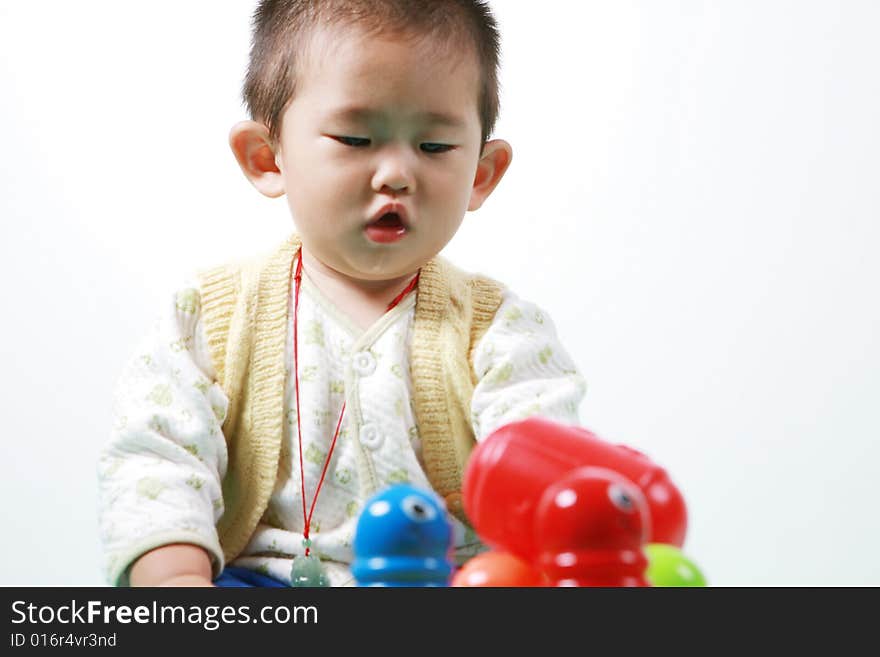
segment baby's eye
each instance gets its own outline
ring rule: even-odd
[[[366,138],[343,136],[335,136],[334,139],[347,146],[356,147],[365,147],[370,145],[370,139]]]
[[[444,153],[449,151],[455,148],[451,145],[436,143],[423,143],[419,146],[423,152],[434,154],[437,153]]]

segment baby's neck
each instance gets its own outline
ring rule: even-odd
[[[331,268],[316,259],[304,246],[301,250],[303,270],[318,289],[341,310],[350,316],[364,331],[385,313],[388,306],[409,283],[416,274],[416,271],[398,278],[378,281],[367,281],[354,279]]]

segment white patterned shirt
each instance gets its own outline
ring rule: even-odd
[[[113,431],[98,460],[99,522],[107,581],[125,585],[129,566],[144,552],[173,542],[200,545],[211,555],[215,576],[225,564],[215,525],[224,511],[221,486],[227,465],[226,443],[221,430],[228,401],[215,376],[200,315],[200,297],[196,286],[189,285],[172,295],[156,326],[125,367],[116,388]],[[409,350],[416,295],[410,294],[364,331],[322,294],[304,273],[299,301],[299,376],[306,507],[310,508],[344,400],[347,408],[311,521],[312,552],[324,562],[333,585],[353,584],[349,568],[355,526],[365,501],[387,485],[403,482],[431,490],[423,465],[409,369]],[[585,391],[584,381],[558,340],[552,320],[542,310],[505,289],[502,304],[474,352],[473,366],[478,380],[471,403],[472,423],[478,441],[506,423],[537,414],[570,424],[579,424],[579,406]],[[281,453],[276,483],[265,513],[243,552],[230,564],[252,569],[289,583],[292,556],[303,553],[303,515],[294,380],[288,365]],[[475,534],[450,515],[456,560],[459,564],[483,548]],[[293,325],[287,330],[286,363],[293,363]]]

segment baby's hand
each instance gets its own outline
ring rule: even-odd
[[[164,587],[212,587],[214,586],[211,580],[200,575],[181,575],[179,576],[172,577],[157,584],[157,586]]]
[[[133,565],[130,576],[132,586],[155,586],[204,587],[212,586],[211,576],[212,572],[210,558],[207,552],[199,546],[185,544],[171,544],[154,549],[141,556]]]

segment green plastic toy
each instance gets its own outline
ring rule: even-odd
[[[706,579],[698,567],[676,547],[672,545],[659,543],[652,543],[644,545],[644,551],[648,561],[648,566],[645,574],[648,581],[655,587],[707,587]]]

